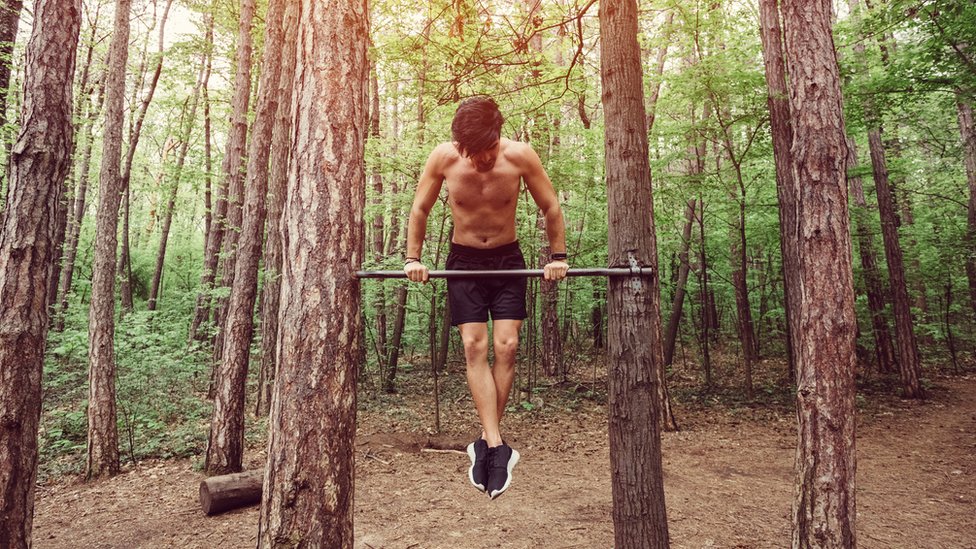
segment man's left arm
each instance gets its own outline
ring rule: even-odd
[[[545,220],[546,230],[552,256],[544,268],[546,280],[559,280],[565,277],[569,267],[566,259],[565,224],[558,198],[550,179],[544,168],[538,155],[530,145],[522,143],[519,157],[523,167],[523,178],[530,193],[543,214]]]

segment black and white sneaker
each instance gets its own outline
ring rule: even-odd
[[[467,453],[472,462],[468,472],[470,482],[481,491],[485,491],[488,480],[489,448],[485,440],[480,438],[467,446]]]
[[[491,499],[494,499],[507,490],[511,482],[513,469],[520,459],[520,453],[504,443],[500,446],[489,449],[488,470],[488,478],[486,487],[486,491]]]

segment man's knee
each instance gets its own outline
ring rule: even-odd
[[[462,334],[462,340],[464,347],[466,357],[469,359],[469,366],[471,359],[475,359],[485,357],[487,356],[488,345],[487,334]]]
[[[512,335],[497,335],[494,339],[494,352],[496,357],[504,359],[508,362],[513,362],[516,354],[519,340],[517,333]]]

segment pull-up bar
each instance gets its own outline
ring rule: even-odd
[[[513,270],[435,270],[429,271],[429,278],[467,278],[490,277],[503,278],[526,277],[544,277],[544,269],[515,269]],[[634,267],[632,268],[589,268],[569,269],[566,276],[571,277],[594,277],[598,276],[615,277],[653,277],[653,270],[649,267]],[[388,270],[384,271],[356,271],[356,277],[362,279],[366,278],[379,279],[403,279],[408,277],[403,271],[395,270]]]

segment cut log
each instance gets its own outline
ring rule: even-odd
[[[261,499],[264,476],[264,469],[245,472],[216,476],[205,479],[200,484],[200,504],[205,514],[209,516],[230,510],[260,503]]]

